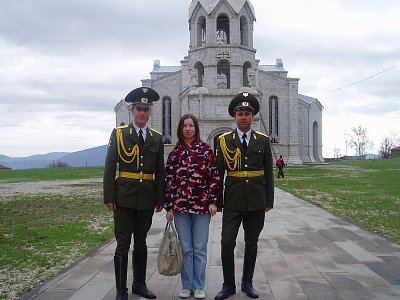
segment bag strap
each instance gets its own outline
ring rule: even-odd
[[[170,226],[173,226],[172,221],[167,221],[165,228],[165,229],[164,233],[168,231],[166,230],[168,230]]]

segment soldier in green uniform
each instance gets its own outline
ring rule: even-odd
[[[226,172],[225,183],[220,188],[225,190],[218,206],[223,208],[223,214],[221,240],[221,256],[224,281],[222,289],[216,296],[215,300],[223,300],[236,293],[234,257],[234,251],[239,227],[243,223],[245,246],[241,289],[249,298],[259,298],[258,292],[253,288],[252,282],[257,254],[258,239],[264,225],[265,213],[272,209],[274,200],[273,161],[268,135],[251,129],[251,125],[254,117],[259,111],[259,103],[256,97],[249,93],[240,93],[231,100],[228,110],[230,115],[235,119],[237,126],[236,130],[221,135],[218,142],[217,162],[222,183]]]
[[[164,149],[161,134],[147,126],[150,115],[152,102],[159,100],[159,94],[151,88],[141,87],[132,91],[126,96],[125,101],[132,104],[133,123],[115,128],[112,132],[108,147],[105,165],[103,185],[104,193],[104,202],[110,211],[113,211],[114,219],[115,234],[117,245],[115,252],[114,261],[117,294],[116,300],[128,300],[128,294],[126,285],[127,279],[127,270],[128,254],[133,233],[133,241],[132,263],[134,278],[132,286],[132,293],[150,299],[157,298],[146,286],[147,247],[146,242],[147,234],[151,226],[154,211],[158,212],[162,210],[164,199]],[[116,178],[117,168],[119,173]]]

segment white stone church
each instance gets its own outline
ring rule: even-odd
[[[316,98],[298,94],[299,78],[288,78],[281,59],[277,59],[274,65],[262,65],[256,57],[256,51],[253,47],[253,25],[256,19],[254,9],[249,0],[192,0],[189,9],[189,25],[190,41],[188,55],[183,58],[180,66],[162,66],[159,60],[155,60],[149,79],[142,79],[142,85],[155,89],[160,95],[160,101],[153,103],[152,116],[149,125],[163,134],[166,156],[171,151],[177,141],[176,132],[178,121],[183,114],[190,113],[198,117],[202,139],[214,148],[218,135],[235,128],[235,123],[228,113],[228,106],[231,99],[240,92],[249,92],[255,95],[260,102],[260,112],[255,118],[253,129],[267,133],[270,138],[275,160],[281,154],[289,165],[323,161],[322,152],[322,105]],[[127,105],[122,99],[115,107],[117,127],[123,122],[127,124],[133,120]]]

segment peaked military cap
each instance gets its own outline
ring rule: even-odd
[[[131,91],[125,98],[125,102],[131,103],[136,107],[148,109],[152,106],[152,102],[158,101],[160,97],[158,93],[155,90],[148,87],[140,87]]]
[[[259,111],[259,106],[260,108],[259,102],[256,97],[252,94],[247,92],[242,92],[235,96],[231,101],[229,105],[228,110],[229,114],[233,117],[235,116],[235,111],[239,109],[248,109],[253,111],[253,115],[256,115]]]

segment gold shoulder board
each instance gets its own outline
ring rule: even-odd
[[[150,130],[159,134],[162,135],[160,132],[152,128],[149,128]]]
[[[259,131],[254,131],[258,134],[264,136],[268,138],[268,135],[264,133]]]
[[[226,132],[220,135],[219,138],[220,139],[225,136],[233,132],[231,131],[227,131],[229,132]]]
[[[117,129],[127,128],[129,126],[127,125],[122,125],[124,126],[119,126],[115,128]]]

